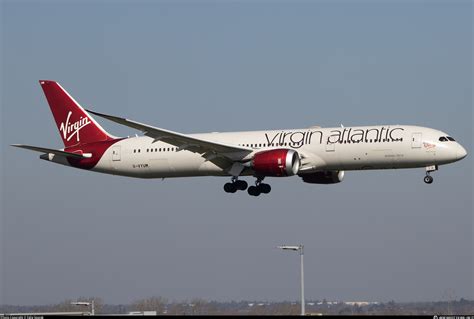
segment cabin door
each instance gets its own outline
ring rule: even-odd
[[[121,159],[121,146],[113,146],[112,149],[112,160],[115,161],[120,161]]]
[[[412,138],[412,148],[421,148],[422,140],[422,133],[413,133]]]

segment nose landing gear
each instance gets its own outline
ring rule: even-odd
[[[424,182],[428,184],[431,184],[433,181],[433,177],[427,174],[424,178]]]
[[[432,172],[438,170],[438,166],[437,165],[433,165],[431,166],[427,166],[426,169],[426,176],[424,178],[424,182],[427,184],[431,184],[433,181],[433,177],[429,174]]]

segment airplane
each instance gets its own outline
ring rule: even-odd
[[[39,158],[55,163],[95,172],[139,178],[160,178],[206,176],[229,176],[231,181],[224,184],[224,191],[228,193],[246,190],[252,197],[270,193],[272,187],[262,181],[267,177],[278,177],[299,176],[306,184],[334,184],[342,181],[346,171],[361,170],[414,168],[425,168],[424,182],[430,185],[433,181],[431,174],[441,165],[457,162],[467,156],[466,150],[448,134],[441,131],[425,127],[405,125],[386,125],[324,128],[317,126],[297,129],[193,134],[184,134],[119,117],[84,109],[57,81],[39,80],[64,143],[64,149],[55,149],[19,144],[13,146],[43,153]],[[98,116],[143,132],[143,136],[127,137],[116,137],[105,131],[90,114]],[[247,182],[239,178],[244,176],[254,176],[255,184],[249,187]]]

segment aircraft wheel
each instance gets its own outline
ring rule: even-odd
[[[250,186],[247,191],[248,191],[248,194],[252,196],[259,196],[260,194],[260,189],[255,186]]]
[[[238,190],[237,189],[234,183],[226,183],[224,186],[224,191],[227,193],[234,193]]]
[[[433,177],[429,175],[426,175],[424,178],[424,182],[428,184],[431,184],[433,181]]]
[[[242,191],[247,189],[248,185],[248,183],[246,181],[242,180],[238,180],[234,182],[235,186],[238,190],[242,190]]]
[[[259,186],[260,192],[264,194],[266,194],[270,193],[271,189],[271,186],[269,184],[261,183]]]

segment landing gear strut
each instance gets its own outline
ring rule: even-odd
[[[433,177],[429,174],[432,172],[438,170],[438,166],[437,165],[434,165],[426,167],[426,176],[424,178],[424,182],[427,184],[431,184],[433,181]]]
[[[252,196],[259,196],[261,193],[266,194],[270,193],[271,189],[271,186],[268,184],[262,183],[264,177],[257,177],[257,179],[255,183],[255,186],[250,186],[248,189],[248,194]]]
[[[224,191],[228,193],[234,193],[238,190],[246,190],[248,186],[247,182],[243,180],[238,180],[237,177],[232,177],[232,179],[230,183],[226,183],[224,186]]]

